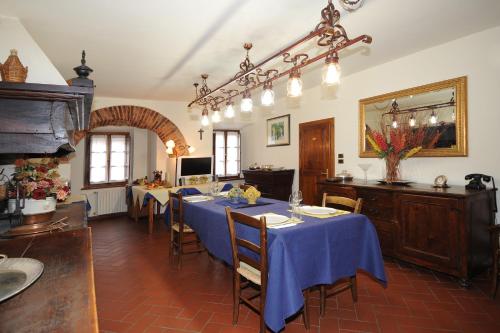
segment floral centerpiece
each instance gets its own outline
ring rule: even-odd
[[[238,187],[233,187],[228,193],[228,197],[231,201],[236,203],[239,202],[239,201],[243,194],[243,191]]]
[[[49,197],[53,197],[59,201],[64,201],[70,193],[70,190],[66,183],[61,178],[58,169],[59,161],[56,159],[48,159],[44,158],[39,163],[20,159],[15,161],[15,172],[13,176],[14,180],[21,183],[23,193],[26,198],[31,198],[37,200],[43,200]]]
[[[429,131],[427,126],[423,125],[417,128],[402,125],[396,128],[391,127],[388,131],[386,126],[381,126],[382,131],[371,130],[365,137],[379,158],[385,159],[386,165],[386,182],[391,183],[400,180],[400,162],[413,156],[418,153],[421,149],[434,147],[441,134],[437,131]]]
[[[248,202],[248,204],[256,204],[257,199],[261,196],[261,192],[258,191],[255,187],[251,186],[244,191],[243,196]]]

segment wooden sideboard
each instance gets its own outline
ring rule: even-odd
[[[494,223],[493,202],[493,190],[470,191],[458,186],[453,186],[446,189],[435,189],[431,185],[415,184],[406,187],[385,185],[355,180],[351,182],[334,183],[325,181],[318,184],[318,203],[323,193],[354,198],[363,198],[362,213],[368,216],[376,227],[383,254],[458,277],[462,285],[467,286],[472,276],[488,267],[491,263],[489,226]]]
[[[293,169],[286,169],[284,170],[273,171],[255,170],[243,170],[243,172],[245,183],[257,185],[258,189],[264,197],[288,201],[292,190],[294,171]]]

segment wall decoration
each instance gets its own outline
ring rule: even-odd
[[[290,145],[290,115],[286,115],[278,117],[267,119],[267,147],[277,146]]]

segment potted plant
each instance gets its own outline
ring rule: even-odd
[[[69,196],[70,190],[66,182],[62,180],[58,171],[59,160],[55,159],[49,159],[45,158],[38,162],[20,159],[15,161],[15,172],[13,175],[13,180],[20,183],[22,191],[22,195],[26,198],[25,203],[25,208],[21,211],[25,217],[24,222],[26,224],[40,223],[50,220],[55,211],[57,201],[62,202]]]

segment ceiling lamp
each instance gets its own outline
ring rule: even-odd
[[[234,118],[235,115],[234,104],[232,101],[232,97],[239,95],[237,90],[231,90],[227,91],[223,90],[222,91],[227,94],[227,98],[226,107],[224,111],[224,117],[229,119]]]
[[[201,124],[204,128],[205,127],[209,126],[210,123],[208,115],[208,110],[205,106],[202,112],[201,120]]]
[[[213,112],[211,118],[211,119],[213,123],[219,123],[221,120],[220,110],[218,106],[215,106],[212,110]]]
[[[392,122],[392,126],[393,128],[397,128],[398,126],[398,124],[397,119],[395,115],[393,115]]]
[[[414,127],[416,125],[416,121],[414,113],[412,113],[409,120],[409,125],[410,127]]]
[[[247,90],[246,90],[241,101],[240,108],[242,112],[252,112],[253,107],[253,103],[252,101],[250,92]]]
[[[360,8],[363,4],[364,0],[339,0],[340,3],[343,8],[348,11],[354,11]]]
[[[261,95],[261,104],[264,106],[268,107],[274,105],[275,100],[275,96],[274,92],[272,88],[272,83],[273,82],[269,81],[264,85],[263,91]]]
[[[337,53],[333,52],[326,57],[325,64],[322,70],[322,80],[323,84],[327,86],[331,86],[339,84],[341,74],[341,70],[340,66],[338,62],[339,59]]]
[[[434,110],[433,109],[429,120],[429,122],[432,124],[436,124],[437,122],[437,116]]]
[[[255,65],[249,59],[249,52],[252,47],[252,43],[245,43],[246,56],[243,62],[239,65],[240,70],[226,82],[219,85],[215,90],[196,90],[196,98],[188,106],[195,104],[202,105],[208,104],[216,105],[223,101],[229,101],[232,96],[223,97],[220,95],[229,90],[237,90],[236,95],[243,95],[242,106],[242,112],[249,112],[252,105],[250,95],[250,90],[265,86],[261,96],[261,101],[264,106],[272,104],[274,92],[269,89],[272,81],[285,77],[289,77],[287,88],[288,96],[296,97],[302,95],[302,83],[300,75],[303,68],[325,58],[325,66],[322,76],[322,81],[328,85],[338,84],[340,74],[340,68],[338,64],[338,53],[343,49],[360,42],[369,44],[373,41],[369,35],[361,35],[353,39],[348,38],[346,31],[339,22],[341,13],[334,7],[332,0],[328,0],[327,6],[321,10],[321,20],[312,32],[277,51]],[[361,6],[362,0],[353,1],[341,0],[349,9],[353,10]],[[311,56],[297,50],[311,49]],[[309,40],[315,40],[316,47],[309,47]]]

